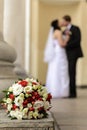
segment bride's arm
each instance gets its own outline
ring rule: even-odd
[[[69,39],[69,35],[67,35],[65,40],[63,39],[62,32],[60,30],[56,30],[54,33],[54,38],[58,39],[59,43],[62,47],[65,47]]]

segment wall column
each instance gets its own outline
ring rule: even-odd
[[[31,7],[31,17],[32,15],[31,19],[32,23],[31,24],[31,58],[32,56],[31,61],[31,72],[32,76],[37,77],[38,77],[38,34],[39,28],[38,30],[39,20],[39,0],[32,0]]]
[[[2,0],[0,0],[0,39],[3,39],[3,11],[4,7],[3,9],[4,1]]]
[[[4,0],[4,35],[5,41],[12,45],[15,48],[17,52],[17,61],[16,61],[17,63],[22,65],[23,68],[24,66],[25,50],[25,0]]]

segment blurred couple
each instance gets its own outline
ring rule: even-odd
[[[61,21],[57,20],[52,21],[51,24],[50,32],[49,33],[47,42],[44,55],[44,61],[48,63],[48,67],[46,83],[47,88],[50,93],[51,91],[52,96],[55,98],[75,98],[77,97],[76,86],[76,67],[77,61],[79,57],[83,57],[83,56],[80,43],[81,41],[81,33],[79,27],[76,26],[72,24],[71,17],[68,15],[67,15],[63,17]],[[61,29],[62,27],[66,27],[66,28],[62,33]]]

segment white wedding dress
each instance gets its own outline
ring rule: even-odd
[[[64,97],[68,97],[69,95],[69,82],[68,67],[68,63],[65,49],[64,48],[60,46],[59,41],[55,39],[52,40],[53,48],[54,50],[53,51],[54,55],[53,53],[53,58],[51,58],[48,62],[48,69],[47,73],[46,86],[48,90],[48,92],[50,92],[54,98],[56,97],[60,98]],[[49,48],[48,49],[49,51]]]

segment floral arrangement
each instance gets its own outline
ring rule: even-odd
[[[4,99],[2,100],[3,104],[7,109],[7,113],[10,118],[11,116],[11,119],[39,119],[47,117],[48,114],[47,113],[51,107],[51,99],[52,97],[50,93],[47,93],[47,91],[46,87],[42,85],[36,80],[27,78],[28,79],[23,80],[19,80],[19,81],[15,83],[10,87],[6,90],[4,91],[6,95]]]

